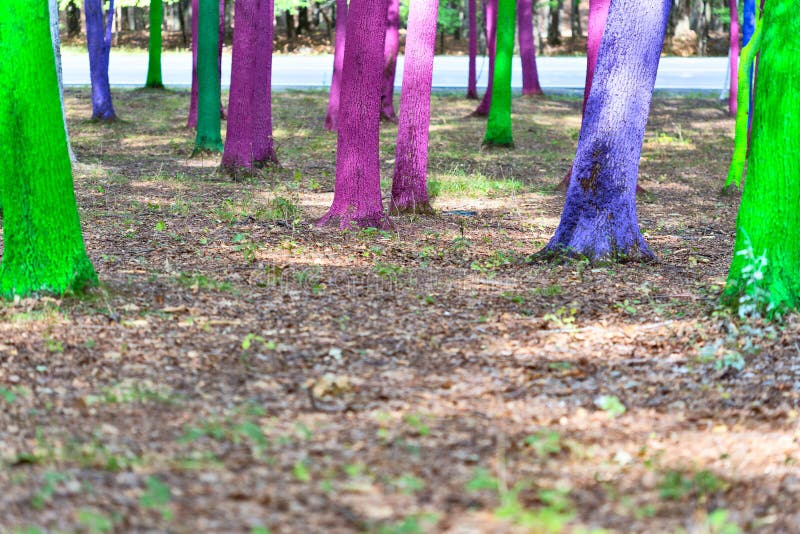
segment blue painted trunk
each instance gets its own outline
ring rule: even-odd
[[[561,254],[582,255],[592,260],[619,259],[648,259],[654,257],[639,231],[636,209],[636,190],[640,155],[658,66],[672,0],[612,0],[606,26],[600,46],[597,65],[586,107],[575,162],[559,227],[545,250]]]
[[[104,24],[103,0],[84,0],[84,7],[86,22],[87,44],[90,62],[90,73],[92,93],[93,120],[111,121],[117,119],[112,101],[108,72],[114,11],[114,1],[110,0],[108,12]]]

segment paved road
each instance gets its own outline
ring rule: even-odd
[[[720,91],[725,84],[727,69],[727,58],[662,58],[656,85],[657,89],[676,91]],[[332,56],[294,56],[276,55],[274,59],[273,84],[276,89],[295,88],[321,88],[330,85]],[[578,57],[543,57],[538,59],[538,64],[542,86],[546,89],[579,89],[583,87],[585,72],[585,59]],[[118,87],[134,87],[143,85],[147,68],[147,55],[143,53],[116,52],[112,50],[110,66],[110,80],[112,85]],[[465,88],[468,59],[462,56],[440,56],[435,59],[433,86],[437,90]],[[191,83],[191,56],[187,53],[164,53],[162,63],[165,85],[173,87],[189,87]],[[64,81],[67,86],[89,86],[89,66],[87,54],[66,50],[63,57]],[[478,58],[479,87],[485,87],[488,62],[483,58]],[[518,57],[514,64],[512,84],[515,89],[521,88],[521,67]],[[223,58],[223,86],[228,87],[230,79],[230,56],[226,54]],[[403,57],[399,59],[397,82],[398,88],[402,79]]]

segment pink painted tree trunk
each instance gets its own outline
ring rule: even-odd
[[[235,18],[236,30],[234,35],[231,84],[229,109],[230,113],[221,167],[232,177],[251,174],[254,168],[277,162],[272,135],[271,102],[271,73],[273,38],[273,21],[274,7],[273,0],[237,0],[235,7]]]
[[[198,24],[199,0],[192,0],[191,5],[192,45],[192,81],[189,113],[187,123],[188,128],[197,128],[198,98],[197,61],[197,38],[199,30]],[[225,20],[225,0],[220,0],[220,28],[219,51],[219,67],[221,72],[222,53],[224,42]],[[225,119],[226,117],[224,106],[221,105],[221,118]]]
[[[334,65],[327,113],[324,127],[330,131],[336,131],[338,127],[342,71],[346,38],[346,28],[348,7],[347,0],[337,0],[335,40]]]
[[[383,227],[390,224],[383,210],[380,185],[380,157],[379,148],[380,114],[384,46],[388,0],[351,0],[348,15],[346,45],[344,56],[337,152],[337,170],[332,207],[318,224],[332,224],[344,229],[355,227]]]
[[[519,43],[522,66],[523,88],[522,95],[541,95],[543,94],[538,77],[538,72],[536,60],[533,26],[533,15],[532,8],[533,0],[517,0],[517,12],[519,35]]]
[[[473,114],[477,116],[488,116],[491,104],[493,82],[494,78],[496,44],[497,16],[498,0],[487,0],[485,7],[486,30],[487,44],[487,53],[489,57],[489,68],[487,89],[481,102]]]
[[[596,67],[599,50],[606,24],[611,0],[591,0],[588,24],[587,55],[587,66],[583,105],[583,111],[585,111],[586,104],[588,99]]]
[[[590,8],[588,24],[587,55],[587,68],[586,73],[584,95],[582,107],[582,114],[584,113],[591,88],[596,67],[599,50],[606,24],[611,0],[590,0]],[[574,165],[574,161],[568,172],[556,188],[562,191],[566,191],[569,185]],[[642,189],[640,188],[637,183],[637,188]]]
[[[392,185],[391,212],[428,213],[432,212],[427,192],[427,170],[430,115],[430,100],[437,29],[438,0],[411,0],[409,8],[408,30],[406,42],[405,66],[402,87],[400,113],[396,151],[396,162]]]
[[[389,0],[387,12],[386,25],[386,34],[384,48],[384,63],[383,82],[381,100],[381,119],[396,123],[397,119],[393,101],[397,59],[399,48],[399,0]]]
[[[729,111],[734,117],[737,113],[738,85],[738,72],[740,51],[739,38],[738,0],[729,0],[730,12],[730,79],[729,102]]]
[[[478,43],[477,20],[477,4],[476,0],[468,0],[469,37],[469,67],[468,82],[467,99],[479,99],[477,88],[477,53]]]

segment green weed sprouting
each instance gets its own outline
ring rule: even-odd
[[[750,238],[744,233],[746,247],[735,253],[744,259],[745,263],[741,270],[740,284],[742,285],[738,299],[738,315],[741,320],[759,319],[765,316],[769,317],[773,316],[776,310],[769,291],[766,287],[765,274],[768,264],[766,249],[759,257],[755,255]]]

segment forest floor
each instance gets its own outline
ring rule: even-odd
[[[795,315],[778,324],[742,323],[716,306],[731,258],[738,195],[720,195],[732,142],[732,123],[716,100],[655,98],[644,146],[640,181],[649,194],[639,202],[640,226],[659,260],[648,264],[539,263],[530,258],[554,234],[564,197],[553,190],[570,165],[578,135],[580,100],[563,98],[514,99],[515,150],[481,151],[484,121],[466,117],[475,104],[455,95],[434,96],[430,172],[437,216],[395,218],[393,231],[344,231],[313,226],[332,201],[336,137],[322,129],[327,95],[321,92],[282,92],[275,95],[275,135],[282,166],[237,184],[217,174],[218,157],[189,159],[194,134],[184,128],[189,93],[140,90],[114,92],[121,122],[91,123],[89,92],[69,90],[66,101],[76,163],[76,188],[88,250],[103,284],[82,298],[23,300],[0,305],[0,532],[434,533],[591,532],[797,532],[800,527],[800,326]],[[383,177],[391,176],[396,125],[385,125],[382,132]]]

